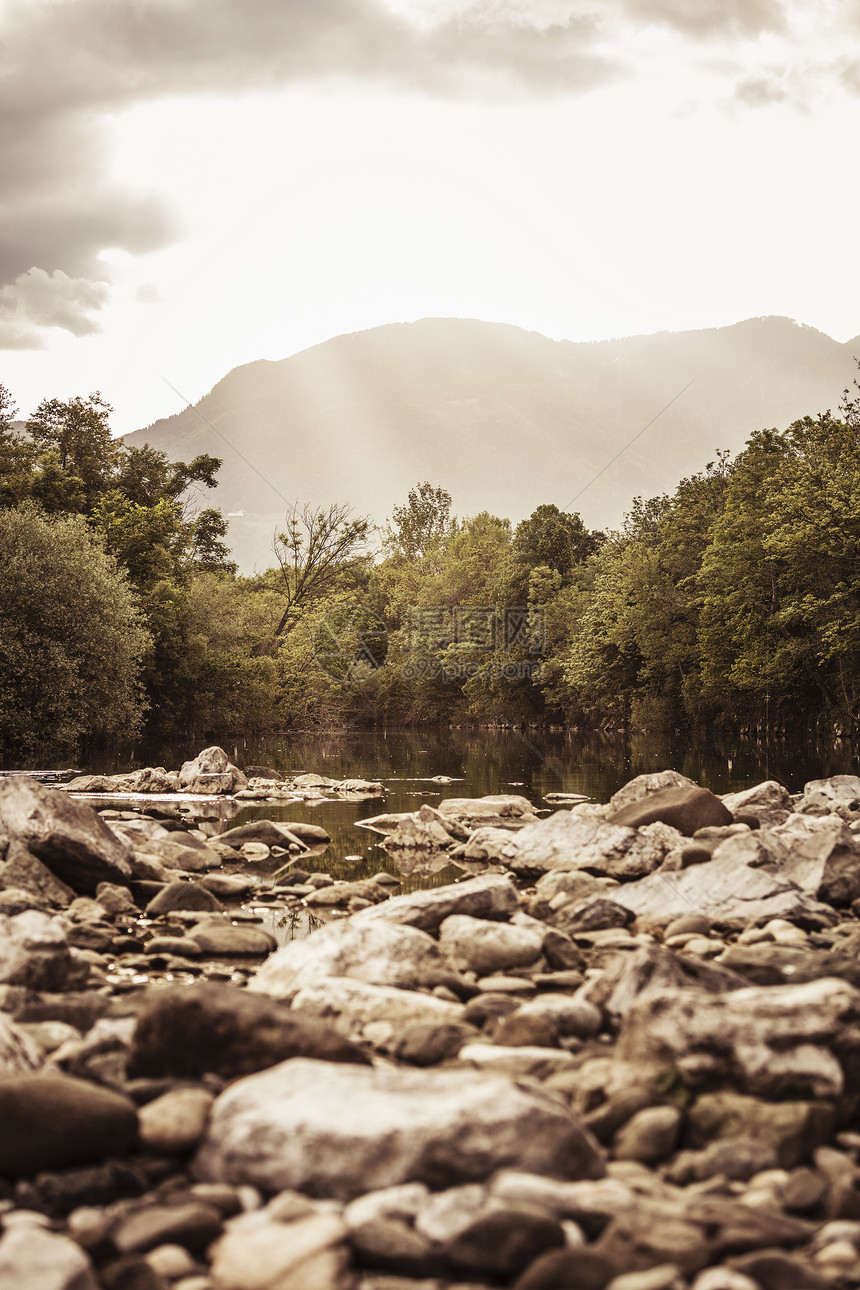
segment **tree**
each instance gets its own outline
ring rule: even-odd
[[[601,533],[587,530],[579,514],[560,510],[555,504],[542,504],[535,509],[529,518],[518,525],[513,539],[513,554],[516,561],[530,569],[540,566],[546,566],[559,572],[566,579],[575,565],[580,565],[597,550],[603,537]]]
[[[450,513],[452,501],[451,495],[444,488],[434,487],[426,481],[409,490],[407,505],[393,508],[392,521],[385,530],[386,545],[391,552],[411,561],[425,559],[443,538],[455,530],[456,524]]]
[[[302,612],[329,593],[346,567],[364,553],[370,535],[371,523],[369,517],[353,517],[350,506],[332,503],[328,508],[305,506],[301,512],[294,510],[288,515],[286,529],[277,534],[274,543],[274,552],[279,566],[282,601],[282,612],[273,633],[274,638],[281,638],[292,630]]]
[[[79,483],[80,509],[86,512],[91,510],[99,493],[103,491],[116,461],[119,446],[112,438],[109,423],[112,408],[97,391],[86,398],[77,396],[67,401],[44,399],[26,424],[26,429],[38,452],[54,457],[62,474]]]
[[[140,663],[152,643],[126,576],[80,517],[48,518],[30,504],[0,511],[0,605],[0,747],[14,755],[29,755],[45,747],[72,748],[81,740],[133,735],[139,730],[146,703],[139,682]]]
[[[842,421],[827,414],[797,421],[783,433],[768,429],[753,436],[737,463],[729,485],[724,512],[715,525],[698,580],[703,602],[699,634],[703,659],[703,683],[713,703],[734,719],[780,713],[791,719],[825,708],[847,728],[857,723],[860,680],[860,421]]]

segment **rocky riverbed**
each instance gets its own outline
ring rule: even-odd
[[[0,1283],[4,1290],[471,1290],[806,1290],[860,1286],[860,778],[845,775],[811,783],[795,798],[774,781],[720,799],[672,771],[637,777],[604,805],[579,802],[551,812],[517,795],[457,798],[363,821],[405,872],[442,860],[463,874],[450,885],[402,894],[392,874],[338,883],[312,863],[326,836],[317,826],[260,819],[235,829],[205,819],[208,800],[302,801],[316,793],[379,797],[374,781],[283,780],[263,766],[239,771],[220,749],[208,749],[177,772],[153,769],[50,788],[22,775],[0,781]],[[263,919],[271,907],[320,926],[279,949]]]

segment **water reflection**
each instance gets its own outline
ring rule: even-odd
[[[717,793],[735,791],[770,777],[781,781],[794,793],[806,780],[839,773],[858,773],[857,750],[846,741],[782,740],[763,743],[719,733],[699,739],[677,735],[631,735],[555,730],[532,731],[423,728],[292,735],[238,741],[225,737],[211,736],[206,742],[221,744],[238,765],[270,765],[286,776],[313,771],[336,779],[363,778],[383,780],[387,794],[373,803],[340,801],[243,804],[221,828],[259,819],[312,822],[324,826],[334,839],[324,852],[301,864],[346,880],[367,879],[383,869],[402,880],[403,888],[443,885],[463,873],[440,856],[424,865],[417,856],[406,873],[379,846],[378,836],[356,827],[357,820],[376,813],[414,810],[425,801],[435,806],[443,796],[473,797],[502,792],[521,793],[543,807],[548,793],[575,793],[603,801],[637,774],[673,767]],[[153,764],[175,769],[200,749],[195,745],[138,744],[111,754],[94,754],[84,768],[95,773],[115,773]],[[449,776],[453,783],[432,782],[435,776]],[[445,866],[433,871],[437,859]]]

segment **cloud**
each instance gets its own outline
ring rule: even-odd
[[[108,296],[107,284],[83,279],[72,278],[60,269],[50,274],[35,266],[11,283],[0,288],[0,332],[5,348],[26,348],[41,347],[41,328],[60,327],[77,336],[91,334],[98,329],[94,316],[106,303]]]
[[[716,40],[748,42],[765,32],[785,33],[790,19],[788,0],[494,0],[206,0],[9,0],[0,12],[0,112],[5,124],[0,146],[0,279],[6,344],[38,343],[39,327],[60,326],[77,336],[91,331],[107,293],[100,255],[109,247],[140,254],[163,247],[177,237],[179,223],[166,198],[119,188],[109,175],[111,140],[106,118],[132,105],[169,95],[243,92],[311,80],[349,78],[438,94],[583,93],[631,73],[631,37],[644,28],[666,29],[695,48]],[[767,84],[744,67],[737,95],[743,103],[760,103],[768,94]],[[820,0],[840,8],[850,0]]]

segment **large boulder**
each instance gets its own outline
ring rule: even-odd
[[[607,817],[610,824],[618,827],[639,828],[657,823],[666,824],[688,837],[703,828],[732,824],[733,820],[732,812],[707,788],[683,786],[672,788],[666,788],[614,811]]]
[[[209,1071],[230,1079],[254,1073],[292,1057],[302,1056],[327,1061],[368,1062],[364,1052],[315,1018],[295,1012],[270,999],[223,984],[211,982],[179,987],[150,989],[139,1012],[128,1061],[130,1077],[161,1077],[198,1078]]]
[[[860,813],[860,777],[853,775],[837,775],[828,778],[810,781],[805,784],[803,794],[796,806],[797,811],[814,815],[834,813],[848,819],[855,819]]]
[[[297,1059],[232,1084],[215,1102],[203,1142],[192,1167],[199,1180],[256,1185],[265,1191],[300,1190],[317,1196],[347,1198],[410,1181],[423,1182],[435,1189],[484,1179],[505,1166],[569,1178],[601,1178],[606,1170],[599,1148],[574,1114],[549,1095],[523,1090],[507,1079],[464,1071],[430,1071],[357,1067]]]
[[[454,914],[466,914],[483,918],[503,918],[514,912],[519,907],[519,896],[512,880],[508,875],[489,874],[438,888],[414,892],[398,896],[353,915],[352,921],[357,925],[378,920],[406,925],[432,932],[436,931],[445,919]]]
[[[352,918],[331,923],[301,940],[292,941],[272,955],[259,969],[249,985],[249,990],[262,992],[279,999],[290,998],[301,988],[327,977],[350,977],[374,984],[407,988],[437,985],[446,971],[446,961],[432,937],[414,927],[384,921],[360,922]]]
[[[612,899],[632,911],[641,922],[665,925],[672,919],[693,912],[704,915],[714,923],[740,925],[775,918],[808,918],[820,925],[827,925],[836,919],[828,905],[818,902],[779,873],[753,867],[731,854],[723,854],[678,872],[655,873],[636,882],[627,883],[613,889]]]
[[[684,787],[691,788],[698,787],[694,781],[675,770],[666,770],[658,772],[645,773],[635,777],[613,795],[609,803],[609,814],[615,813],[631,804],[642,800],[653,794],[667,789]]]
[[[203,794],[229,794],[248,787],[248,781],[244,773],[237,767],[229,762],[226,752],[218,746],[211,746],[202,751],[193,759],[182,764],[179,773],[179,784],[187,792]]]
[[[679,835],[659,824],[640,831],[611,824],[597,815],[560,810],[544,820],[527,825],[511,839],[505,851],[506,862],[515,873],[527,875],[543,874],[555,870],[583,870],[618,879],[635,879],[654,872],[662,863],[668,852],[682,841]]]
[[[805,1091],[815,1097],[838,1099],[848,1083],[854,1084],[860,1064],[860,992],[842,980],[826,978],[796,986],[750,987],[720,995],[673,989],[643,995],[628,1011],[621,1028],[617,1050],[619,1060],[672,1065],[690,1086],[723,1082],[737,1090],[770,1098]]]
[[[124,1154],[134,1145],[137,1134],[137,1112],[133,1103],[121,1095],[84,1080],[52,1074],[33,1074],[0,1080],[0,1123],[4,1126],[0,1139],[0,1178],[31,1177],[40,1172],[85,1164]]]
[[[768,780],[735,793],[723,795],[721,800],[734,817],[740,815],[757,819],[761,827],[769,828],[780,824],[787,819],[792,810],[792,804],[790,795],[784,786],[773,780]]]
[[[132,874],[131,849],[128,843],[114,834],[91,807],[59,790],[48,788],[28,777],[17,776],[0,783],[0,831],[21,842],[64,882],[75,891],[93,894],[98,884],[105,881],[127,885]]]
[[[821,821],[822,827],[815,828],[806,835],[783,839],[788,855],[779,866],[778,872],[810,895],[837,907],[848,907],[860,894],[860,842],[837,815]]]

